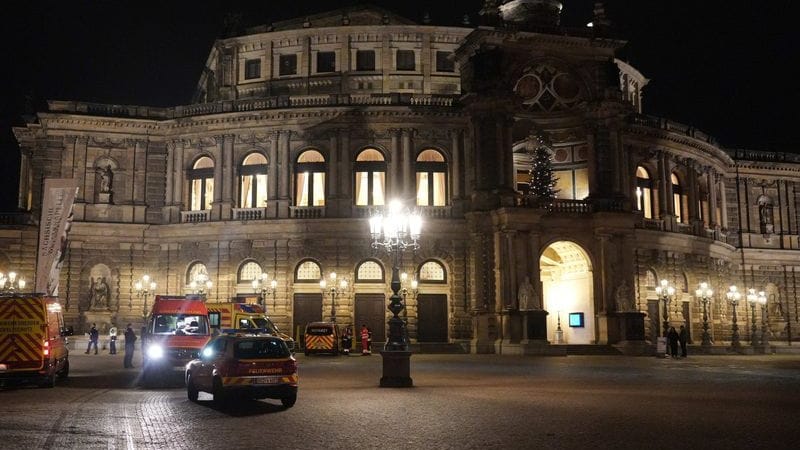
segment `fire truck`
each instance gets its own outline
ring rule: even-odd
[[[175,296],[157,295],[142,334],[143,362],[142,377],[146,382],[172,371],[183,371],[187,363],[199,356],[199,352],[211,337],[206,304],[201,296]]]
[[[0,297],[0,386],[16,382],[33,382],[42,387],[55,387],[56,378],[65,379],[69,373],[69,364],[67,344],[67,332],[64,328],[62,309],[58,299],[37,294],[14,294]]]

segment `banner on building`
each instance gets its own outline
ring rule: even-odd
[[[71,227],[74,201],[78,191],[77,179],[50,179],[44,180],[44,185],[41,206],[41,217],[39,229],[39,236],[36,271],[35,276],[35,293],[44,293],[50,296],[58,296],[59,275],[68,244],[68,234]]]

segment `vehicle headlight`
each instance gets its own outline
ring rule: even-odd
[[[164,355],[164,350],[161,346],[157,344],[152,344],[154,345],[150,345],[147,349],[147,356],[152,359],[159,359],[163,357]]]

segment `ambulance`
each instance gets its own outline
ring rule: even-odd
[[[211,332],[208,320],[208,312],[203,297],[194,295],[176,296],[156,295],[151,313],[148,317],[142,335],[143,362],[142,377],[146,382],[172,371],[183,371],[188,362],[198,357],[201,349],[210,340]]]
[[[294,351],[295,347],[293,338],[280,331],[270,319],[265,310],[261,305],[245,303],[221,302],[223,303],[207,303],[210,324],[214,333],[218,333],[224,330],[264,330],[261,332],[283,339],[290,350]]]
[[[31,382],[43,387],[55,387],[56,378],[65,379],[69,373],[69,365],[66,332],[64,325],[61,306],[57,298],[34,294],[14,294],[0,296],[0,385],[9,385],[15,382]]]

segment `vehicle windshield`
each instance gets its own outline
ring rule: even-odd
[[[203,315],[156,314],[153,319],[153,334],[170,335],[209,335],[207,317]]]
[[[276,334],[280,332],[275,325],[267,318],[256,317],[251,319],[255,323],[255,327],[259,329],[264,329],[271,334]]]
[[[250,340],[241,340],[237,342],[234,348],[234,357],[238,359],[282,358],[286,358],[290,356],[288,348],[282,340],[276,339],[254,339]]]

